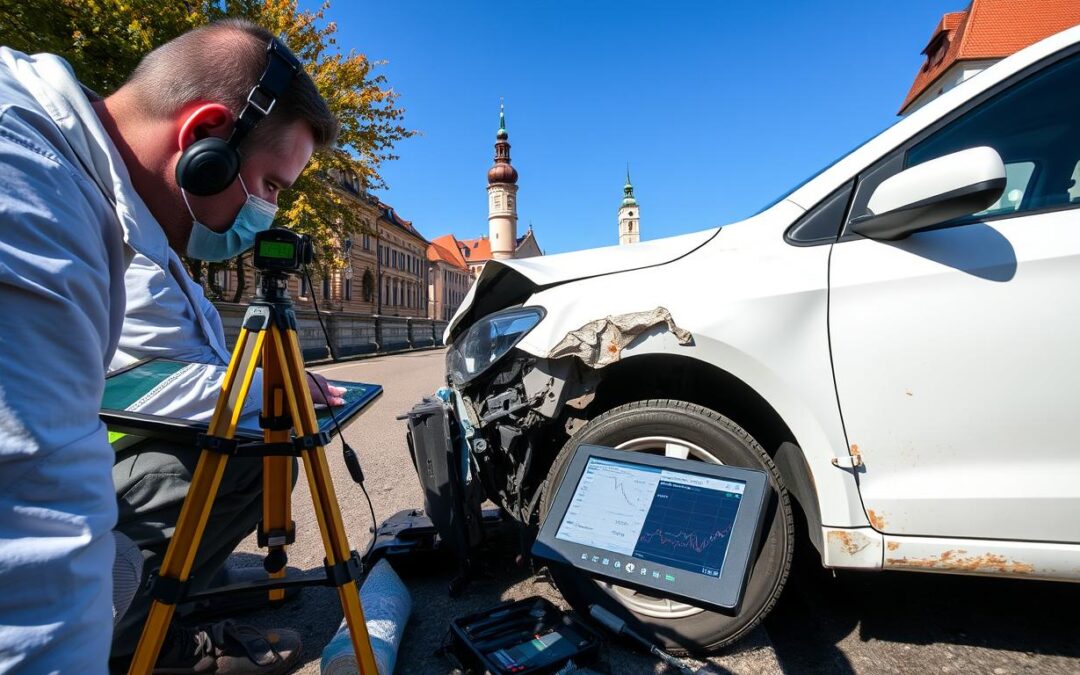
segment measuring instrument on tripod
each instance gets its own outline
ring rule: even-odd
[[[324,450],[330,435],[320,430],[308,384],[297,333],[295,313],[287,289],[289,276],[311,262],[314,252],[309,238],[280,227],[258,233],[254,247],[254,265],[261,274],[257,294],[246,313],[207,433],[199,435],[198,444],[202,450],[171,541],[157,575],[151,578],[150,592],[154,600],[128,672],[135,675],[152,671],[177,604],[223,593],[266,591],[272,601],[283,599],[286,587],[309,585],[336,586],[361,674],[378,675],[356,584],[363,573],[360,555],[349,547]],[[228,458],[263,456],[263,519],[258,532],[259,545],[269,549],[264,564],[271,577],[267,580],[196,593],[188,592],[189,576]],[[303,462],[326,555],[324,579],[286,580],[286,546],[294,541],[296,527],[291,518],[292,457],[299,457]],[[242,442],[235,437],[244,402],[260,362],[263,375],[262,442]],[[362,474],[354,452],[347,448],[344,459],[352,477],[362,484]]]

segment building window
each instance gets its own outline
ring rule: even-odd
[[[370,269],[365,269],[361,279],[362,291],[362,295],[364,302],[372,302],[374,293],[374,277]]]
[[[323,277],[322,284],[322,295],[324,300],[330,300],[330,279],[328,275]]]
[[[344,281],[344,300],[348,301],[351,300],[351,279],[347,278]]]
[[[306,275],[302,275],[300,279],[300,286],[299,297],[307,297],[309,294],[309,290],[308,279]]]
[[[370,250],[370,235],[366,234],[362,234],[362,244],[363,250],[368,251]]]
[[[230,275],[228,269],[220,269],[215,271],[214,276],[214,284],[223,292],[229,291],[228,284]]]

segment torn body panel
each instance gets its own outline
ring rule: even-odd
[[[641,334],[652,327],[663,324],[675,337],[680,345],[690,344],[693,338],[689,332],[677,326],[670,312],[662,306],[651,310],[622,314],[592,321],[577,329],[569,332],[551,351],[547,356],[550,360],[573,355],[592,368],[601,368],[619,360],[624,349]]]

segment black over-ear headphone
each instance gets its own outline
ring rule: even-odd
[[[244,107],[237,118],[234,128],[227,140],[215,137],[209,137],[198,140],[185,149],[177,163],[176,176],[178,184],[189,193],[200,196],[212,195],[222,192],[237,178],[241,162],[238,148],[242,141],[261,120],[270,114],[278,99],[282,97],[295,76],[300,70],[300,63],[284,43],[275,37],[267,45],[268,60],[267,65],[259,80],[249,93]]]

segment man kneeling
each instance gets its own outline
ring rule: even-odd
[[[218,312],[184,270],[178,254],[209,261],[227,260],[250,248],[256,233],[271,226],[279,192],[289,187],[305,167],[314,148],[332,144],[338,125],[308,75],[296,71],[286,91],[239,145],[240,174],[217,191],[201,186],[195,164],[192,145],[206,138],[230,139],[254,86],[276,56],[267,52],[274,39],[268,31],[243,21],[225,21],[187,33],[148,54],[122,88],[94,106],[121,152],[145,209],[133,209],[138,227],[127,241],[135,253],[125,277],[128,309],[112,369],[153,356],[224,366],[230,358]],[[192,446],[149,440],[118,450],[113,472],[118,504],[118,530],[134,540],[142,551],[148,572],[161,566],[201,451]],[[300,657],[300,639],[294,631],[279,629],[263,631],[229,621],[190,627],[174,621],[166,636],[157,667],[168,672],[278,673],[288,671]],[[191,591],[251,579],[225,569],[224,562],[237,545],[254,530],[262,515],[262,459],[230,458],[192,568]],[[134,652],[152,601],[144,588],[114,630],[112,659],[120,664]],[[220,374],[188,383],[179,407],[208,417],[221,387]],[[326,391],[333,405],[340,391],[322,382],[311,390],[318,403]],[[259,378],[248,397],[248,409],[262,403]],[[246,570],[266,577],[260,568]],[[288,68],[283,58],[275,68]]]

